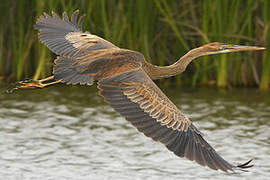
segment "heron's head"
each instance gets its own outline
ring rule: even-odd
[[[251,46],[233,45],[216,42],[214,42],[205,45],[201,47],[200,46],[202,55],[218,54],[221,53],[228,53],[232,52],[247,51],[264,50],[265,48],[263,47]]]

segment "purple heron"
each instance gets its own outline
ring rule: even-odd
[[[72,14],[71,21],[65,11],[61,20],[53,11],[51,16],[45,13],[38,19],[34,29],[39,30],[39,37],[42,43],[46,45],[51,51],[58,55],[54,62],[53,72],[53,76],[40,80],[27,79],[19,82],[17,89],[40,88],[59,83],[87,85],[92,85],[96,80],[101,94],[114,110],[123,116],[142,133],[156,141],[163,143],[167,148],[179,157],[185,157],[196,162],[201,165],[215,170],[230,171],[237,169],[248,168],[253,165],[249,165],[251,160],[241,165],[233,165],[224,160],[207,142],[203,137],[202,133],[194,125],[158,87],[152,80],[173,76],[178,74],[184,72],[189,63],[195,58],[206,55],[242,51],[251,51],[265,49],[261,47],[249,46],[230,45],[217,42],[211,43],[205,45],[191,50],[173,64],[168,66],[159,66],[153,65],[147,62],[141,53],[134,51],[120,48],[109,42],[91,33],[82,31],[84,16],[82,16],[78,19],[79,11],[77,10]]]

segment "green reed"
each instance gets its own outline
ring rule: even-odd
[[[162,83],[175,83],[185,85],[215,85],[219,87],[236,86],[257,86],[264,90],[269,89],[270,79],[270,8],[269,1],[237,0],[224,1],[220,0],[215,1],[209,0],[200,1],[190,0],[156,0],[152,1],[140,0],[75,0],[49,0],[45,1],[27,0],[15,1],[3,0],[0,5],[0,77],[7,79],[20,79],[24,77],[32,77],[36,79],[48,76],[51,72],[55,55],[39,42],[37,34],[33,27],[37,18],[44,12],[51,14],[52,10],[61,15],[64,10],[70,15],[74,10],[78,9],[87,15],[83,28],[106,39],[121,47],[140,51],[144,54],[146,59],[152,63],[160,65],[172,64],[190,49],[209,42],[217,41],[234,44],[256,45],[267,46],[267,52],[250,52],[202,57],[194,61],[187,69],[186,73],[177,76],[171,80],[163,80]]]
[[[262,73],[261,78],[260,89],[264,90],[268,90],[269,89],[270,79],[270,41],[270,3],[269,1],[264,1],[262,2],[263,14],[263,23],[264,21],[263,40],[267,43],[265,44],[268,49],[268,50],[265,55],[264,53],[263,59],[262,66]]]

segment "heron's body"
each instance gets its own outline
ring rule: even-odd
[[[63,13],[63,20],[53,13],[52,16],[45,14],[39,18],[35,27],[40,31],[40,39],[49,49],[58,55],[54,63],[53,76],[40,81],[29,80],[20,82],[21,86],[17,88],[28,88],[43,87],[60,82],[68,84],[82,84],[92,85],[94,81],[98,81],[98,86],[100,93],[110,105],[136,127],[138,130],[154,140],[163,143],[167,148],[178,156],[194,160],[201,165],[209,167],[216,170],[220,169],[224,171],[232,170],[237,167],[242,168],[248,168],[247,163],[241,165],[235,166],[224,160],[204,139],[201,133],[192,123],[167,97],[152,80],[162,78],[173,76],[184,71],[189,63],[195,58],[203,55],[236,51],[253,50],[258,50],[263,48],[243,46],[226,45],[221,43],[211,43],[201,47],[191,50],[185,55],[172,65],[162,67],[153,65],[144,60],[144,56],[140,53],[132,50],[122,49],[103,39],[82,30],[83,16],[78,20],[78,11],[75,11],[70,21],[66,13]],[[43,84],[41,83],[48,80],[54,80],[49,84]]]

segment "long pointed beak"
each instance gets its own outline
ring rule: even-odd
[[[264,50],[267,48],[262,47],[252,46],[248,46],[236,45],[232,45],[224,44],[223,46],[222,44],[223,51],[232,52],[247,51],[253,51],[260,50]]]

